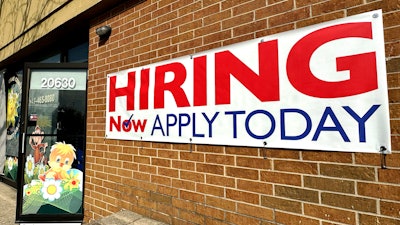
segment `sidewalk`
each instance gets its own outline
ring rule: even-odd
[[[150,219],[145,217],[141,215],[130,211],[124,210],[119,212],[118,212],[102,219],[98,221],[93,221],[87,225],[165,225],[167,224],[161,222]]]
[[[109,216],[97,221],[92,221],[89,225],[166,225],[164,223],[150,219],[136,213],[129,211],[124,210]],[[15,223],[16,207],[16,200],[17,190],[2,182],[0,182],[0,202],[1,206],[0,213],[0,225],[13,225],[18,223]]]
[[[0,203],[2,206],[0,212],[0,225],[8,225],[17,224],[15,223],[16,203],[16,189],[13,188],[2,182],[0,182]]]

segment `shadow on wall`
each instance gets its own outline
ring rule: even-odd
[[[6,105],[5,96],[6,98],[5,91],[5,87],[4,78],[2,74],[0,76],[0,174],[3,174],[6,158],[5,154],[6,154]]]

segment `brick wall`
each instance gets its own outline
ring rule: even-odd
[[[148,0],[143,2],[127,1],[95,19],[91,23],[90,35],[87,134],[87,153],[85,193],[85,220],[97,219],[123,209],[127,209],[170,224],[305,224],[309,225],[350,224],[382,224],[391,225],[400,224],[400,23],[400,0],[233,0],[220,1],[212,0]],[[293,150],[267,150],[267,159],[263,158],[263,150],[255,148],[182,144],[156,143],[105,139],[106,75],[113,72],[141,66],[251,39],[373,10],[383,8],[385,35],[393,154],[387,156],[387,169],[380,169],[380,154],[345,153]],[[113,29],[111,37],[104,44],[100,44],[94,28],[109,23]]]

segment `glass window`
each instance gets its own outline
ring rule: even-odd
[[[41,60],[40,62],[45,63],[60,63],[61,61],[61,53],[57,53],[59,54],[54,55],[44,59],[45,60]]]
[[[88,42],[86,42],[84,43],[79,45],[72,48],[67,51],[67,61],[73,63],[81,63],[88,62]]]

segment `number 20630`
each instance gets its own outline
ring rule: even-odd
[[[76,80],[73,78],[62,78],[59,77],[55,78],[41,78],[41,88],[48,89],[55,89],[53,88],[60,89],[74,89],[76,86]]]

